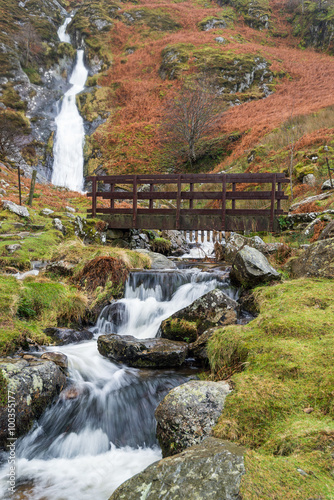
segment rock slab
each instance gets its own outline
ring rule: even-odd
[[[212,428],[216,423],[221,414],[224,405],[225,399],[230,390],[228,383],[224,382],[194,381],[190,381],[171,390],[160,403],[155,413],[157,424],[157,435],[162,451],[163,457],[170,456],[179,453],[189,447],[199,443],[211,433]]]
[[[240,484],[242,476],[245,472],[244,457],[245,449],[223,440],[212,438],[208,438],[199,445],[196,445],[177,455],[163,459],[153,464],[121,485],[112,495],[109,500],[205,500],[241,500],[239,493]]]
[[[188,344],[181,342],[175,342],[168,340],[159,338],[147,339],[138,339],[132,336],[111,334],[98,336],[98,349],[101,355],[106,357],[116,363],[123,363],[129,366],[137,368],[166,368],[179,367],[184,364],[188,354]]]
[[[330,279],[334,279],[334,238],[330,238],[319,241],[312,244],[303,252],[301,256],[291,261],[290,264],[291,273],[294,278],[303,277],[325,278]]]

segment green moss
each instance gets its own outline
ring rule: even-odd
[[[3,374],[3,372],[4,371],[0,370],[0,407],[5,407],[7,403],[8,399],[8,387],[7,380]]]
[[[334,347],[334,307],[331,300],[334,290],[333,281],[300,279],[269,287],[256,288],[255,297],[260,309],[260,315],[246,326],[230,326],[215,332],[208,345],[208,353],[213,372],[218,379],[232,377],[234,391],[227,397],[224,410],[215,429],[215,436],[234,440],[256,450],[250,453],[247,469],[242,488],[242,494],[244,499],[267,498],[307,498],[314,493],[316,488],[329,499],[328,492],[334,488],[334,479],[330,476],[331,462],[329,451],[334,441],[334,406],[332,395],[334,388],[334,369],[331,357]],[[284,477],[283,470],[288,470],[290,479],[294,468],[295,480],[291,483]],[[301,480],[298,467],[306,471],[310,478]],[[270,486],[262,483],[263,477],[271,477]],[[279,484],[277,496],[273,484]],[[286,461],[280,460],[279,456],[287,457]],[[311,414],[304,413],[309,407]],[[318,475],[316,482],[313,474]],[[256,458],[256,465],[251,461]]]
[[[181,28],[180,24],[171,18],[171,16],[162,9],[157,8],[153,9],[144,8],[137,9],[139,8],[133,8],[124,12],[123,15],[124,22],[131,24],[138,24],[147,26],[153,30],[158,31],[175,31]]]
[[[210,16],[203,19],[198,25],[200,29],[204,31],[221,29],[228,28],[232,27],[236,19],[235,11],[231,8],[226,8],[219,12],[218,16]]]
[[[229,4],[236,8],[237,12],[243,15],[245,21],[250,27],[261,30],[269,27],[270,23],[271,11],[269,3],[269,0],[223,0],[221,4]]]
[[[170,253],[171,247],[171,243],[170,241],[160,237],[155,237],[150,243],[151,248],[153,252],[157,252],[162,254],[165,255],[169,255]]]
[[[166,338],[170,338],[174,340],[190,342],[194,342],[197,338],[197,331],[198,329],[196,321],[192,321],[186,320],[182,318],[172,318],[174,319],[164,321],[164,335]]]
[[[193,44],[187,44],[179,43],[177,44],[169,45],[164,48],[161,54],[162,60],[159,70],[159,74],[162,79],[167,79],[172,80],[177,78],[180,76],[181,72],[189,69],[188,61],[194,48]]]

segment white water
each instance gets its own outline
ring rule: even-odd
[[[161,457],[155,436],[154,410],[159,402],[170,389],[186,381],[187,377],[179,373],[148,370],[138,370],[115,365],[97,352],[96,340],[49,349],[61,351],[68,356],[72,395],[66,389],[56,403],[46,411],[32,431],[17,442],[16,455],[16,484],[19,491],[10,497],[6,496],[8,469],[6,454],[2,458],[4,464],[0,471],[0,498],[39,500],[71,500],[76,497],[82,500],[107,500],[117,486]],[[130,334],[138,338],[155,336],[162,320],[218,285],[229,291],[224,275],[218,276],[197,271],[181,271],[174,273],[134,273],[126,288],[126,298],[115,303],[123,313],[123,321],[113,327],[106,314],[97,324],[96,336],[111,328],[121,334]]]
[[[88,73],[84,63],[84,50],[78,50],[76,63],[70,81],[72,87],[64,94],[60,112],[56,118],[55,122],[57,127],[53,152],[54,160],[53,171],[51,181],[54,185],[66,187],[74,191],[83,191],[83,149],[85,133],[84,130],[83,120],[78,111],[76,104],[76,95],[81,92],[84,88]],[[65,29],[72,18],[67,18],[58,32],[60,40],[64,42],[70,42],[70,38]]]

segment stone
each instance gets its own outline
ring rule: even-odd
[[[54,212],[53,210],[46,208],[42,210],[41,209],[41,214],[44,215],[48,216],[49,215],[53,214]]]
[[[5,189],[1,188],[0,189],[0,194],[5,195],[7,194]]]
[[[58,395],[65,385],[66,379],[65,375],[59,367],[55,363],[48,360],[40,359],[28,360],[20,358],[0,358],[0,367],[8,385],[8,389],[15,399],[15,437],[19,437],[28,431],[31,427],[35,419],[39,418],[48,405],[50,405],[56,396]],[[8,421],[7,406],[0,406],[0,446],[5,446],[7,442],[7,427]]]
[[[334,220],[328,223],[319,236],[318,241],[324,240],[327,239],[334,238]]]
[[[59,230],[61,232],[65,235],[66,233],[66,229],[59,218],[54,218],[52,222],[55,227],[55,229]]]
[[[135,368],[166,368],[179,367],[184,364],[188,354],[188,347],[186,343],[182,342],[175,342],[165,339],[156,338],[150,339],[138,339],[132,336],[124,335],[108,334],[110,335],[102,335],[98,337],[98,349],[101,354],[116,363],[122,363]]]
[[[312,244],[298,257],[290,261],[289,266],[292,277],[296,278],[303,277],[323,278],[330,279],[334,279],[334,238],[324,239]]]
[[[221,44],[225,43],[225,39],[222,37],[216,37],[215,40],[216,42]]]
[[[208,366],[209,364],[208,356],[207,351],[207,344],[209,340],[217,329],[218,328],[210,328],[203,333],[197,340],[189,345],[189,356],[194,359],[197,365],[204,366]]]
[[[322,221],[318,218],[316,218],[306,226],[306,228],[302,230],[302,234],[306,236],[307,237],[312,237],[314,233],[315,227]]]
[[[13,253],[20,249],[21,248],[22,248],[20,244],[10,244],[12,245],[7,245],[6,248],[9,253]]]
[[[66,211],[74,213],[76,212],[76,209],[69,206],[66,206],[65,209]]]
[[[42,354],[41,358],[44,359],[48,360],[53,362],[61,368],[67,370],[68,366],[68,360],[66,355],[60,352],[51,351],[43,354]]]
[[[246,245],[245,247],[240,250],[237,254],[233,264],[230,276],[231,277],[231,281],[240,285],[244,288],[251,288],[272,281],[281,279],[281,275],[271,266],[265,256],[257,250]]]
[[[329,197],[333,193],[325,193],[318,195],[309,197],[305,199],[290,206],[289,211],[295,211],[300,207],[305,204],[311,203],[313,202],[320,201]]]
[[[237,253],[240,250],[246,245],[255,248],[263,253],[272,253],[278,249],[268,245],[258,236],[251,237],[251,238],[243,236],[237,233],[232,232],[230,233],[225,233],[225,242],[221,243],[216,242],[214,247],[215,251],[216,261],[224,261],[230,264],[233,263]]]
[[[162,338],[167,338],[172,340],[193,342],[209,328],[231,324],[236,324],[239,307],[238,303],[232,299],[219,289],[214,289],[193,302],[192,304],[178,311],[162,322],[159,333]]]
[[[308,174],[303,177],[302,183],[305,184],[312,186],[315,186],[316,182],[316,178],[314,174]]]
[[[46,272],[52,273],[61,276],[72,276],[73,274],[73,269],[75,268],[75,264],[73,263],[61,260],[61,261],[52,262],[46,266]]]
[[[31,217],[27,208],[16,204],[8,200],[2,200],[3,208],[7,209],[12,212],[22,217]]]
[[[176,269],[177,267],[175,263],[163,255],[155,252],[152,252],[146,249],[136,249],[137,252],[147,254],[151,261],[151,269]]]
[[[189,252],[189,245],[184,235],[185,234],[180,231],[176,230],[164,230],[161,234],[162,238],[164,238],[170,241],[171,243],[171,254],[175,256],[179,256]]]
[[[52,338],[57,345],[66,345],[71,343],[75,343],[87,340],[91,340],[93,337],[93,333],[86,329],[78,330],[65,328],[51,327],[45,329],[44,332],[47,335]]]
[[[244,457],[246,450],[242,447],[226,441],[210,437],[205,440],[200,444],[192,447],[179,454],[163,459],[152,464],[143,471],[122,484],[111,496],[109,500],[220,500],[241,500],[239,493],[241,478],[245,474]]]
[[[326,180],[322,185],[321,190],[325,191],[328,190],[334,189],[334,179],[332,179],[332,183],[330,179]]]
[[[210,434],[213,427],[220,416],[224,406],[225,399],[230,390],[229,384],[225,382],[195,381],[190,381],[171,390],[160,403],[156,410],[155,415],[157,422],[157,437],[162,450],[163,457],[174,455],[195,444],[197,444]]]

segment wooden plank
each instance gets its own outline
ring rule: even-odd
[[[193,196],[197,193],[194,193],[194,184],[192,181],[190,184],[190,190],[189,194],[192,196],[189,198],[189,209],[193,209],[193,201],[194,197]],[[185,199],[184,196],[183,199]]]
[[[270,231],[273,231],[274,222],[275,206],[275,202],[276,184],[276,175],[274,175],[272,183],[271,205],[270,214]]]
[[[112,198],[110,198],[110,208],[113,209],[114,209],[114,199]],[[113,194],[114,190],[114,186],[116,186],[112,183],[111,185],[110,183],[110,194]]]
[[[97,201],[96,197],[97,183],[96,179],[93,179],[92,182],[92,216],[95,217],[96,215]]]
[[[148,194],[153,195],[154,188],[154,184],[152,183],[150,183],[150,193]],[[154,197],[150,198],[149,204],[149,208],[152,209],[154,208],[153,202],[153,198]],[[142,193],[137,193],[140,194]]]
[[[222,215],[221,213],[222,218],[222,222],[221,229],[224,230],[225,230],[226,218],[226,176],[223,177],[222,186],[222,195],[221,193],[222,199]]]

